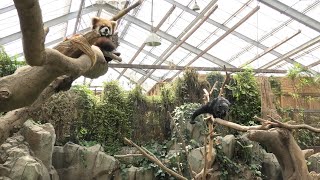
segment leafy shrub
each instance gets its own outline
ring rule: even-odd
[[[217,90],[216,92],[215,90],[211,96],[212,98],[213,96],[213,98],[218,96],[220,88],[221,88],[222,84],[223,83],[225,78],[224,77],[221,73],[217,72],[212,72],[207,75],[207,80],[209,83],[211,87],[217,82],[216,88]]]
[[[234,76],[233,77],[234,81],[230,84],[229,88],[232,92],[233,98],[234,96],[234,101],[232,105],[231,104],[230,113],[231,117],[234,122],[246,125],[250,125],[254,124],[253,118],[256,114],[258,116],[260,115],[261,107],[261,101],[258,86],[252,70],[250,69],[246,69],[245,71],[238,73]]]
[[[203,89],[208,89],[210,85],[207,81],[200,81],[199,79],[199,75],[195,70],[190,68],[185,71],[182,78],[178,78],[175,83],[175,94],[177,102],[177,105],[180,105],[184,103],[199,103],[202,101],[203,95]]]
[[[0,47],[0,77],[2,77],[13,74],[17,68],[25,64],[24,62],[17,61],[17,58],[15,57],[11,57],[6,53],[4,48],[1,45]]]
[[[35,121],[42,123],[50,123],[54,126],[56,134],[56,144],[63,144],[68,141],[73,139],[72,135],[74,135],[72,132],[75,130],[79,120],[78,117],[78,113],[76,105],[76,100],[75,95],[71,92],[60,92],[55,94],[48,99],[41,107],[39,111],[33,112],[31,116]]]

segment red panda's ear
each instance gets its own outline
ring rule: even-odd
[[[93,17],[92,20],[92,29],[95,29],[97,26],[97,24],[100,19],[99,17]]]
[[[112,33],[113,35],[116,30],[117,26],[117,22],[115,21],[111,21],[112,31]]]

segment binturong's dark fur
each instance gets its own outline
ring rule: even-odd
[[[206,113],[213,115],[214,118],[219,118],[223,119],[227,114],[229,110],[230,102],[226,99],[224,97],[220,97],[215,98],[210,102],[207,103],[196,110],[192,115],[190,123],[193,124],[195,123],[195,118],[200,115]]]

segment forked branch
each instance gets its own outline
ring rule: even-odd
[[[227,72],[226,67],[225,65],[224,68],[226,75],[225,79],[220,89],[219,95],[217,96],[224,96],[225,91],[225,87],[228,83],[229,85],[229,83],[231,79],[231,74]]]

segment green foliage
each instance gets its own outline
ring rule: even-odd
[[[235,82],[228,87],[232,92],[234,99],[234,101],[231,107],[230,112],[231,117],[234,122],[246,125],[250,125],[254,124],[254,122],[253,118],[255,115],[259,116],[261,108],[261,101],[258,86],[252,70],[251,69],[247,69],[243,72],[238,73],[233,77],[234,81]]]
[[[281,95],[281,83],[278,78],[272,76],[268,78],[273,94],[277,97],[280,97]]]
[[[215,147],[215,148],[217,152],[216,156],[216,160],[219,166],[219,171],[221,171],[221,173],[220,180],[226,180],[230,179],[230,176],[233,175],[237,174],[241,172],[240,165],[234,161],[228,158],[225,154],[222,149],[222,145],[221,144],[217,144]]]
[[[288,70],[288,72],[287,77],[288,77],[293,80],[299,77],[311,77],[312,75],[312,74],[308,68],[304,67],[300,64],[297,64],[296,62],[292,68]]]
[[[113,81],[105,84],[102,100],[96,107],[94,110],[94,118],[92,124],[92,128],[93,132],[91,132],[93,140],[95,140],[100,143],[103,144],[106,151],[113,154],[114,152],[118,150],[123,143],[123,137],[130,137],[131,131],[131,122],[129,118],[128,109],[125,96],[124,97],[124,92],[120,87],[117,82]]]
[[[148,115],[147,113],[149,108],[149,104],[147,98],[143,93],[142,95],[142,89],[140,86],[136,86],[133,90],[128,93],[127,101],[128,111],[132,125],[132,129],[135,129],[132,133],[132,138],[133,138],[138,140],[138,142],[143,141],[147,141],[149,137],[148,135],[148,131],[144,130],[147,129],[148,120],[147,122]]]
[[[294,132],[293,135],[296,140],[298,144],[302,149],[306,149],[307,148],[310,146],[319,146],[320,144],[320,138],[319,134],[314,132],[310,132],[309,130],[299,129]]]
[[[92,140],[91,137],[91,133],[89,132],[93,132],[96,130],[92,128],[93,118],[93,113],[97,103],[97,99],[93,94],[91,90],[86,86],[76,85],[78,86],[73,86],[70,92],[73,93],[75,98],[77,111],[77,116],[79,120],[76,125],[75,123],[76,128],[75,131],[71,132],[74,138],[73,138],[76,142],[80,140],[80,144],[88,140]]]
[[[1,45],[0,47],[0,77],[2,77],[13,74],[17,68],[25,64],[25,63],[17,61],[17,58],[15,57],[11,57],[6,53],[4,48]]]
[[[193,113],[200,105],[199,103],[186,103],[182,105],[175,108],[173,112],[174,113],[173,120],[177,127],[181,133],[184,139],[189,142],[191,139],[190,134],[192,133],[187,129],[187,125],[191,119],[191,117]],[[175,130],[172,134],[172,137],[178,139],[178,134],[177,136],[176,132]],[[202,117],[198,117],[199,120]]]
[[[180,105],[184,103],[199,103],[202,101],[203,95],[203,89],[208,89],[210,84],[206,81],[200,81],[199,78],[199,74],[193,69],[187,69],[184,73],[182,78],[178,78],[175,83],[175,94],[177,102]]]
[[[214,82],[218,82],[216,86],[216,89],[219,90],[221,88],[222,84],[224,81],[224,77],[221,73],[217,72],[212,72],[207,75],[207,80],[209,83],[211,87],[216,83]],[[219,93],[219,91],[214,91],[212,95],[210,96],[214,97],[217,97]]]
[[[75,130],[79,120],[77,115],[78,111],[76,105],[77,105],[75,95],[69,92],[60,92],[53,95],[41,106],[40,110],[36,112],[32,112],[31,117],[36,121],[41,123],[45,123],[49,122],[54,126],[56,133],[57,139],[55,144],[63,144],[73,138],[72,135]]]

